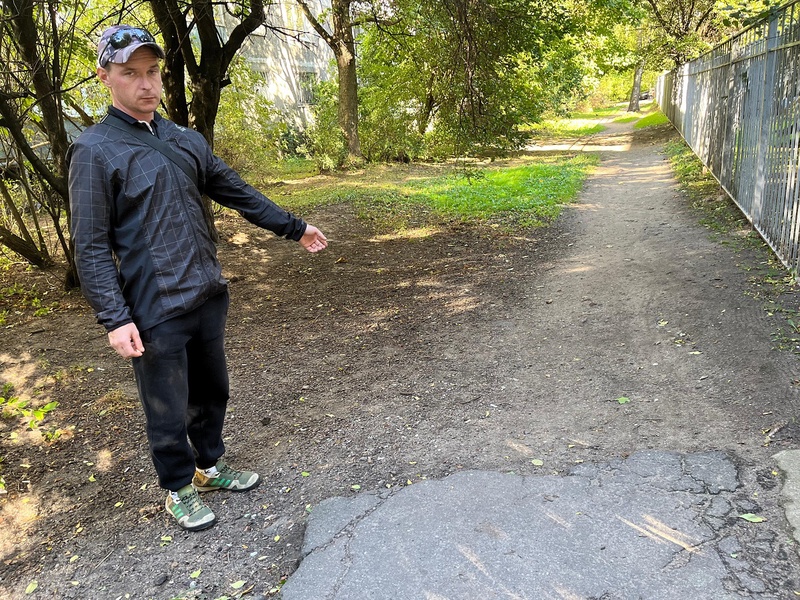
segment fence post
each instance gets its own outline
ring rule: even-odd
[[[751,218],[752,223],[767,240],[772,240],[771,236],[764,231],[762,225],[762,210],[766,192],[767,170],[767,159],[769,151],[770,128],[774,102],[774,91],[776,63],[776,54],[775,49],[778,44],[778,13],[770,15],[766,45],[765,69],[760,108],[760,119],[758,143],[756,153],[754,191],[753,205]]]

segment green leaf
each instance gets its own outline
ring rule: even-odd
[[[195,579],[197,579],[200,575],[202,571],[202,569],[198,569],[190,574],[190,578]]]
[[[355,491],[357,491],[361,489],[361,486],[358,484],[353,484],[355,485],[351,485],[351,489]]]
[[[540,459],[534,459],[531,461],[534,466],[542,466],[544,465],[544,461]]]
[[[244,580],[240,580],[231,584],[231,587],[235,589],[239,589],[243,587],[244,586],[246,582]]]
[[[630,399],[627,397],[620,397],[616,399],[617,402],[622,405],[630,402]]]
[[[25,590],[25,594],[30,594],[34,592],[38,587],[38,583],[35,579],[28,584],[28,585]]]
[[[749,522],[754,523],[760,523],[766,520],[764,517],[750,513],[739,515],[739,517]]]
[[[309,477],[310,475],[310,473],[305,471],[304,470],[301,474],[302,477]]]

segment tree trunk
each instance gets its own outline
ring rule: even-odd
[[[627,112],[639,112],[640,106],[641,83],[644,69],[644,62],[642,61],[637,63],[634,74],[633,88],[632,89]]]
[[[49,258],[45,255],[32,243],[18,236],[4,227],[0,227],[0,244],[1,244],[22,257],[27,261],[33,265],[42,268],[50,266],[52,264]]]
[[[166,57],[164,61],[163,72],[164,100],[168,118],[177,124],[188,127],[189,123],[189,107],[186,97],[185,66],[181,45],[181,41],[187,34],[185,27],[181,30],[175,25],[182,20],[179,10],[177,16],[172,13],[177,10],[176,4],[151,0],[150,5],[163,39]]]
[[[330,47],[337,60],[339,98],[338,115],[339,125],[347,142],[350,163],[363,160],[358,129],[358,91],[355,44],[350,13],[352,0],[331,0],[333,32],[328,32],[311,11],[305,0],[296,0],[312,27]]]
[[[337,56],[339,96],[338,121],[347,142],[350,162],[361,160],[362,154],[358,129],[358,101],[355,57],[348,51]]]

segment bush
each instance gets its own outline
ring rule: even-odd
[[[262,75],[252,70],[243,58],[237,58],[232,64],[229,72],[232,83],[222,90],[215,130],[215,152],[233,168],[239,172],[246,174],[257,170],[266,163],[274,163],[281,158],[283,137],[287,127],[281,123],[282,116],[260,91],[264,84]]]
[[[348,156],[347,142],[338,122],[338,87],[335,81],[325,81],[318,84],[315,90],[315,95],[317,102],[313,110],[314,122],[307,132],[307,143],[305,148],[308,155],[317,165],[321,171],[328,171],[333,170],[345,164]]]
[[[423,136],[417,131],[416,114],[410,109],[404,109],[386,101],[380,91],[373,88],[365,88],[360,98],[361,114],[359,126],[361,146],[365,158],[370,162],[383,161],[397,161],[406,162],[421,157],[423,150]]]

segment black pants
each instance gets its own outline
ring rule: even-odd
[[[227,291],[208,300],[204,305],[188,313],[164,322],[140,333],[145,349],[143,356],[133,359],[134,372],[145,415],[149,447],[161,487],[175,491],[191,482],[196,467],[204,468],[212,467],[223,454],[222,428],[229,394],[229,384],[224,347],[224,334],[229,298]]]

